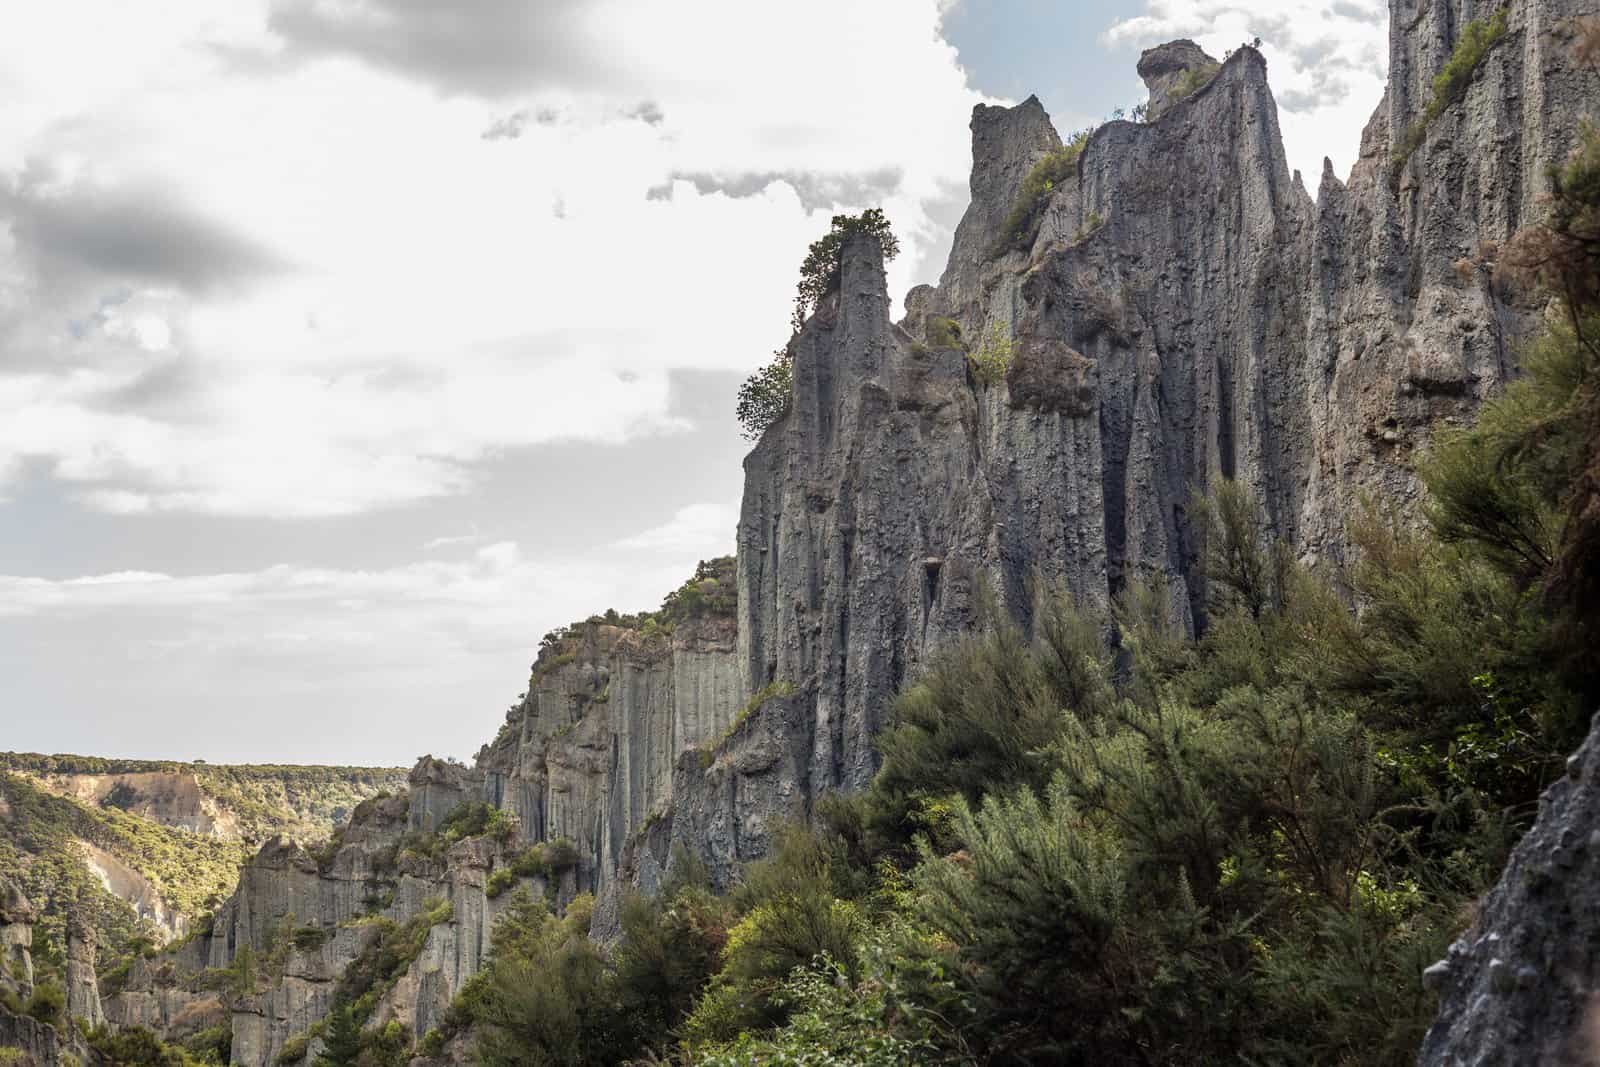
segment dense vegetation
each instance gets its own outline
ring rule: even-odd
[[[119,759],[62,754],[7,753],[0,753],[0,770],[23,772],[38,776],[67,775],[115,775],[148,773],[193,774],[202,792],[237,823],[238,837],[254,845],[279,834],[309,839],[326,835],[332,827],[345,821],[357,803],[378,792],[404,787],[406,772],[403,768],[301,765],[228,765],[193,762]],[[126,806],[115,802],[115,792],[105,806]]]
[[[736,415],[741,427],[741,436],[748,441],[758,440],[769,426],[776,422],[788,409],[792,393],[793,369],[793,353],[788,348],[776,350],[772,360],[756,371],[740,385],[737,396]]]
[[[649,1056],[699,1064],[1143,1063],[1280,1062],[1409,1063],[1436,1006],[1420,977],[1461,927],[1583,731],[1600,687],[1594,647],[1600,544],[1600,135],[1588,132],[1580,154],[1554,175],[1551,221],[1518,237],[1499,259],[1508,285],[1538,285],[1554,297],[1549,328],[1524,355],[1525,376],[1470,429],[1441,437],[1423,469],[1432,497],[1426,529],[1413,529],[1372,508],[1351,522],[1359,562],[1336,572],[1310,572],[1270,538],[1249,492],[1227,481],[1195,503],[1205,595],[1198,640],[1174,625],[1165,588],[1133,583],[1106,612],[1043,595],[1029,633],[1002,619],[938,657],[899,700],[880,742],[884,765],[868,792],[826,802],[815,827],[790,829],[729,895],[713,896],[680,853],[677,880],[652,899],[626,902],[621,943],[608,953],[585,939],[586,904],[557,919],[526,897],[496,931],[492,961],[453,1009],[452,1034],[474,1023],[484,1064],[607,1063]]]
[[[387,784],[405,781],[400,769],[284,766],[233,766],[4,752],[0,757],[0,877],[13,879],[41,912],[34,933],[34,958],[44,976],[58,978],[64,968],[67,914],[85,915],[98,933],[100,970],[113,986],[126,972],[130,957],[164,940],[167,934],[139,916],[128,902],[110,893],[88,865],[82,843],[97,846],[147,880],[169,908],[193,924],[205,924],[209,912],[232,891],[257,838],[282,833],[305,837],[323,836],[361,800]],[[136,789],[123,783],[111,789],[98,805],[49,791],[53,776],[147,774],[194,774],[202,792],[238,826],[242,840],[210,836],[164,825],[128,809],[140,798]]]
[[[109,960],[161,935],[136,915],[130,905],[108,892],[86,864],[80,841],[101,847],[146,877],[172,907],[189,916],[198,916],[230,892],[249,851],[244,845],[169,828],[113,808],[99,809],[51,794],[20,774],[0,773],[0,875],[16,882],[41,913],[34,932],[34,957],[52,974],[64,966],[67,914],[86,914],[98,931],[102,958]]]

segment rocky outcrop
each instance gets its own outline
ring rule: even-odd
[[[73,1018],[82,1020],[91,1027],[101,1026],[105,1020],[101,1004],[96,975],[96,945],[97,937],[93,924],[77,913],[68,920],[67,956],[65,973],[67,1014]]]
[[[69,1063],[79,1065],[92,1062],[93,1057],[76,1026],[61,1024],[53,1025],[6,1007],[11,998],[20,1003],[34,991],[34,974],[31,957],[32,927],[38,913],[17,885],[0,877],[0,992],[8,995],[0,1000],[0,1062],[9,1067],[57,1067]]]
[[[166,938],[181,937],[187,929],[188,918],[169,905],[157,887],[141,873],[104,848],[82,840],[79,844],[87,868],[109,893],[127,902],[139,917],[151,923],[157,935]]]
[[[1545,790],[1534,826],[1516,847],[1497,885],[1482,902],[1472,927],[1450,947],[1448,955],[1425,972],[1424,980],[1443,994],[1439,1015],[1426,1037],[1419,1063],[1426,1067],[1484,1067],[1519,1064],[1586,1066],[1600,1061],[1600,901],[1594,889],[1600,882],[1600,722],[1598,718],[1585,744],[1568,761],[1568,775]]]
[[[238,818],[205,792],[195,774],[185,771],[151,771],[114,774],[50,774],[39,777],[40,784],[49,791],[98,807],[114,807],[171,827],[229,839],[239,838]]]
[[[1146,110],[1146,121],[1154,121],[1188,94],[1207,74],[1218,66],[1217,62],[1193,41],[1184,39],[1166,43],[1142,52],[1136,71],[1145,84],[1149,94]]]
[[[38,914],[20,888],[7,879],[0,878],[0,982],[23,998],[33,991],[34,975],[31,953],[33,939],[32,926]]]

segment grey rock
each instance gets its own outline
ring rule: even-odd
[[[1184,39],[1166,43],[1142,52],[1137,69],[1149,92],[1146,115],[1148,121],[1154,122],[1175,103],[1172,94],[1175,87],[1192,71],[1203,71],[1217,66],[1217,61],[1191,40]]]
[[[101,1025],[105,1020],[99,995],[96,972],[96,957],[97,937],[93,924],[80,914],[69,916],[65,981],[66,982],[67,1012],[70,1017],[84,1020],[91,1028]]]
[[[8,879],[0,878],[0,965],[0,983],[25,998],[33,991],[34,975],[31,952],[33,941],[32,927],[37,917],[37,912],[20,888]]]
[[[1600,957],[1592,948],[1600,939],[1600,854],[1591,848],[1579,852],[1572,866],[1552,871],[1541,864],[1567,833],[1586,837],[1600,821],[1600,788],[1593,783],[1600,766],[1600,720],[1599,716],[1577,755],[1584,772],[1580,779],[1563,777],[1546,789],[1542,811],[1531,830],[1516,847],[1498,883],[1481,902],[1474,925],[1463,940],[1470,948],[1452,956],[1452,980],[1442,997],[1439,1014],[1424,1041],[1419,1063],[1426,1067],[1533,1063],[1558,1065],[1594,1063],[1594,1038],[1600,1028]],[[1515,954],[1515,963],[1507,955],[1507,945]]]

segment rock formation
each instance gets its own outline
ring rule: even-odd
[[[1450,947],[1448,955],[1425,972],[1425,980],[1442,992],[1440,1015],[1427,1035],[1419,1062],[1424,1067],[1486,1067],[1505,1064],[1588,1065],[1600,1062],[1600,902],[1594,887],[1600,884],[1600,721],[1598,717],[1586,742],[1568,761],[1568,775],[1545,790],[1536,823],[1515,849],[1497,885],[1483,901],[1471,928]]]
[[[36,911],[18,886],[8,880],[0,879],[0,981],[23,998],[33,991],[34,975],[31,954],[33,936],[32,925],[37,917]]]
[[[0,877],[0,1061],[8,1067],[54,1067],[69,1062],[83,1064],[90,1060],[89,1050],[77,1028],[71,1025],[53,1025],[9,1006],[24,1002],[34,990],[34,973],[30,948],[33,938],[32,926],[38,913],[17,885]]]
[[[914,289],[895,324],[877,242],[866,236],[844,242],[838,291],[826,296],[793,341],[793,403],[748,455],[735,565],[703,576],[737,601],[657,624],[595,618],[547,641],[524,697],[472,768],[425,758],[411,774],[408,795],[365,803],[333,849],[319,857],[288,841],[264,847],[213,924],[172,962],[191,975],[237,967],[243,948],[273,959],[273,972],[233,1001],[234,1060],[249,1067],[284,1061],[326,1013],[339,972],[371,942],[373,917],[404,924],[451,907],[377,1011],[422,1036],[481,962],[499,906],[486,887],[531,842],[570,845],[574,863],[530,881],[559,900],[596,892],[595,934],[614,933],[619,888],[652,889],[685,849],[726,885],[741,862],[762,855],[779,820],[809,818],[822,795],[864,787],[878,766],[873,744],[895,693],[933,652],[999,610],[1029,625],[1037,590],[1056,587],[1101,604],[1135,580],[1163,579],[1175,618],[1198,625],[1206,603],[1195,565],[1204,549],[1187,504],[1221,476],[1246,482],[1266,508],[1272,530],[1308,562],[1342,557],[1345,525],[1364,493],[1406,508],[1419,493],[1410,460],[1436,426],[1466,418],[1514,372],[1514,344],[1539,311],[1455,264],[1533,218],[1546,166],[1568,153],[1594,90],[1571,65],[1569,17],[1585,11],[1579,0],[1522,0],[1464,91],[1421,130],[1430,85],[1467,21],[1491,10],[1475,0],[1394,0],[1388,91],[1369,125],[1348,184],[1325,168],[1315,201],[1287,166],[1263,56],[1244,46],[1219,65],[1189,41],[1151,50],[1139,64],[1151,92],[1150,122],[1109,122],[1087,138],[1070,179],[1057,183],[1024,232],[1007,232],[1028,171],[1063,144],[1038,101],[974,110],[972,196],[939,286]],[[209,994],[142,966],[107,1008],[111,1019],[173,1028]],[[436,859],[409,859],[405,842],[440,831],[469,802],[515,815],[505,838],[470,837]],[[281,949],[286,927],[315,931]]]
[[[96,933],[92,924],[85,919],[80,912],[69,916],[66,969],[66,1006],[68,1015],[75,1019],[81,1019],[91,1027],[99,1026],[105,1021],[101,1004],[96,975]]]

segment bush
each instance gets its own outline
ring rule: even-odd
[[[925,333],[929,346],[938,349],[964,349],[965,345],[961,337],[960,325],[953,319],[941,316],[929,316],[926,322]]]
[[[899,244],[882,209],[872,208],[858,216],[838,215],[833,217],[830,232],[811,245],[801,267],[792,325],[795,331],[799,331],[807,318],[824,297],[836,290],[840,284],[841,252],[847,238],[857,234],[870,235],[879,241],[885,263],[898,256]]]
[[[54,1025],[63,1020],[66,1007],[66,993],[62,986],[54,982],[41,982],[35,987],[24,1008],[26,1014],[43,1023]]]
[[[303,926],[295,929],[292,934],[292,944],[297,951],[310,952],[318,950],[327,942],[328,932],[321,927],[313,926]]]
[[[745,440],[756,441],[789,410],[792,395],[793,361],[792,353],[786,349],[775,350],[773,360],[755,372],[740,385],[737,399],[736,416],[741,426],[741,434]]]
[[[1187,99],[1206,86],[1214,79],[1221,69],[1221,65],[1217,63],[1210,63],[1185,70],[1170,89],[1168,96],[1170,101],[1174,103]]]
[[[1026,250],[1034,241],[1044,211],[1057,188],[1078,174],[1078,163],[1093,130],[1085,129],[1073,134],[1064,145],[1048,153],[1035,164],[1024,179],[1016,199],[1001,226],[1001,250]]]
[[[983,342],[977,351],[968,353],[967,360],[977,380],[986,386],[993,386],[1004,379],[1013,359],[1014,347],[1009,328],[1004,323],[994,322],[984,337]]]
[[[486,896],[490,899],[495,899],[502,895],[505,891],[515,885],[517,880],[517,873],[510,868],[502,867],[493,871],[487,879],[485,887]]]

